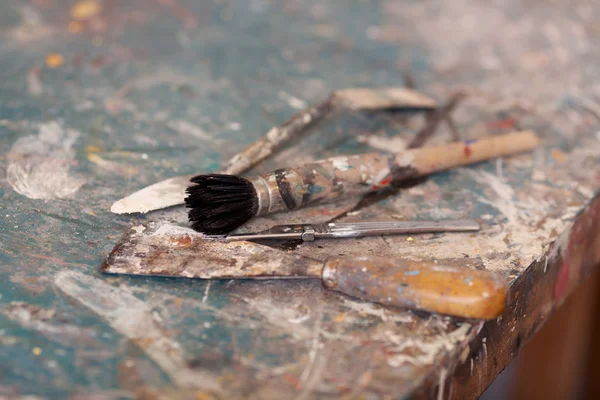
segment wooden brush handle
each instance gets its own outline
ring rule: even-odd
[[[472,164],[493,158],[512,155],[531,150],[539,146],[541,142],[537,135],[531,131],[522,131],[494,136],[489,136],[481,139],[458,142],[432,147],[424,147],[412,150],[413,160],[411,164],[421,175],[425,175],[461,166]]]
[[[398,307],[421,310],[465,318],[490,319],[498,317],[504,310],[508,286],[506,282],[491,272],[458,267],[444,266],[431,263],[376,257],[360,257],[356,258],[339,258],[329,259],[323,268],[322,279],[325,287],[362,300]]]
[[[264,215],[276,212],[291,210],[348,196],[358,196],[428,174],[497,157],[510,155],[530,150],[538,146],[541,141],[531,130],[460,142],[434,147],[427,147],[409,150],[396,154],[371,153],[337,157],[319,161],[288,169],[283,169],[251,179],[257,193],[259,204],[257,215]]]

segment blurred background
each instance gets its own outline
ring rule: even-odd
[[[600,274],[596,270],[577,291],[569,297],[557,312],[534,338],[506,368],[481,397],[482,400],[537,399],[600,399],[600,365],[598,361],[600,354],[600,347],[597,340],[600,334]]]

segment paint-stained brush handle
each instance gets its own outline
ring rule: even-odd
[[[358,257],[356,258],[340,258],[330,259],[325,263],[322,274],[322,280],[325,287],[362,300],[398,307],[421,310],[465,318],[488,319],[496,318],[504,311],[508,286],[504,280],[491,272],[451,266],[444,266],[426,262],[415,262],[407,260],[376,257]]]
[[[337,157],[314,162],[293,168],[277,170],[272,173],[255,177],[250,179],[258,196],[258,209],[256,215],[264,215],[277,212],[292,210],[349,196],[359,196],[390,186],[398,185],[405,181],[452,168],[475,163],[497,157],[507,156],[531,150],[540,144],[539,138],[532,131],[523,131],[434,147],[428,147],[409,150],[394,154],[369,153],[365,154]]]

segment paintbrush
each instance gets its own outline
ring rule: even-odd
[[[350,196],[361,196],[371,192],[397,186],[406,181],[456,167],[475,163],[496,157],[506,156],[530,150],[538,146],[541,140],[532,131],[522,131],[463,142],[457,142],[435,147],[426,147],[408,150],[395,154],[371,153],[331,158],[246,179],[235,175],[214,174],[200,175],[192,178],[193,185],[187,189],[186,205],[190,208],[189,218],[195,230],[211,235],[218,235],[232,231],[253,217],[297,209]]]
[[[191,230],[171,225],[150,225],[134,226],[115,247],[100,269],[104,272],[114,274],[143,275],[211,279],[262,279],[315,278],[320,279],[325,287],[355,298],[384,305],[422,310],[466,318],[491,319],[503,313],[508,286],[504,280],[489,271],[452,266],[445,266],[432,263],[381,257],[331,257],[324,261],[296,255],[251,242],[228,242],[209,240]]]
[[[311,128],[334,112],[344,109],[356,111],[426,111],[434,109],[436,105],[435,101],[429,97],[417,91],[407,88],[352,88],[335,91],[324,101],[314,106],[302,110],[294,115],[286,122],[271,129],[262,137],[245,149],[231,158],[221,169],[222,174],[241,174],[272,155],[276,151],[289,142],[309,132]],[[115,202],[111,207],[111,212],[118,214],[143,213],[184,203],[185,191],[188,186],[193,175],[169,178],[144,188],[126,197]]]

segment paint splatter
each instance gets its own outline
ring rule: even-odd
[[[62,199],[71,197],[85,182],[83,178],[71,172],[71,166],[76,164],[75,154],[72,148],[80,133],[71,129],[65,129],[59,122],[50,122],[39,125],[39,134],[24,136],[16,141],[8,154],[7,180],[10,186],[18,193],[32,199]]]
[[[52,68],[57,68],[63,65],[64,63],[64,59],[62,55],[57,53],[48,53],[45,59],[45,63],[47,67]]]
[[[36,305],[22,302],[13,302],[2,308],[2,314],[11,320],[20,325],[25,329],[32,330],[62,345],[69,346],[75,345],[88,347],[96,347],[100,345],[96,340],[96,332],[91,328],[81,327],[69,322],[64,315],[60,315],[53,309],[44,308]]]
[[[565,153],[558,149],[553,149],[551,155],[552,153],[553,158],[560,163],[565,161],[567,157],[566,157]]]
[[[490,128],[495,130],[510,129],[514,129],[516,126],[516,122],[514,119],[508,118],[506,119],[501,119],[493,121],[489,124]]]
[[[180,344],[168,337],[151,307],[138,298],[126,287],[117,287],[110,285],[99,279],[91,277],[75,271],[62,271],[55,277],[55,284],[63,292],[105,319],[114,329],[134,342],[139,343],[141,348],[170,376],[174,383],[183,387],[217,391],[222,390],[215,376],[208,372],[187,367],[184,358],[184,354]]]
[[[190,136],[210,142],[214,142],[215,141],[213,137],[198,126],[184,120],[172,120],[167,123],[166,126],[182,134]]]
[[[332,159],[332,163],[335,169],[342,171],[343,171],[353,168],[349,165],[347,157],[337,157]]]
[[[115,174],[127,176],[133,176],[139,173],[139,169],[133,166],[131,166],[112,161],[106,160],[97,153],[93,152],[88,154],[88,160],[104,170],[108,171]]]
[[[471,156],[472,152],[471,148],[469,147],[471,146],[465,145],[464,149],[464,153],[465,157],[469,158]]]
[[[83,26],[81,22],[77,21],[70,21],[68,25],[68,31],[71,33],[76,33],[80,32],[83,28]]]
[[[30,69],[27,75],[27,85],[28,93],[34,96],[40,96],[43,92],[43,86],[40,77],[40,68],[36,67]]]
[[[98,14],[101,10],[101,6],[98,2],[91,0],[83,0],[78,2],[71,8],[70,13],[71,18],[78,20],[86,20],[93,17]]]
[[[282,91],[281,90],[278,94],[279,98],[287,102],[290,107],[297,109],[302,109],[308,107],[307,103],[303,100]]]

